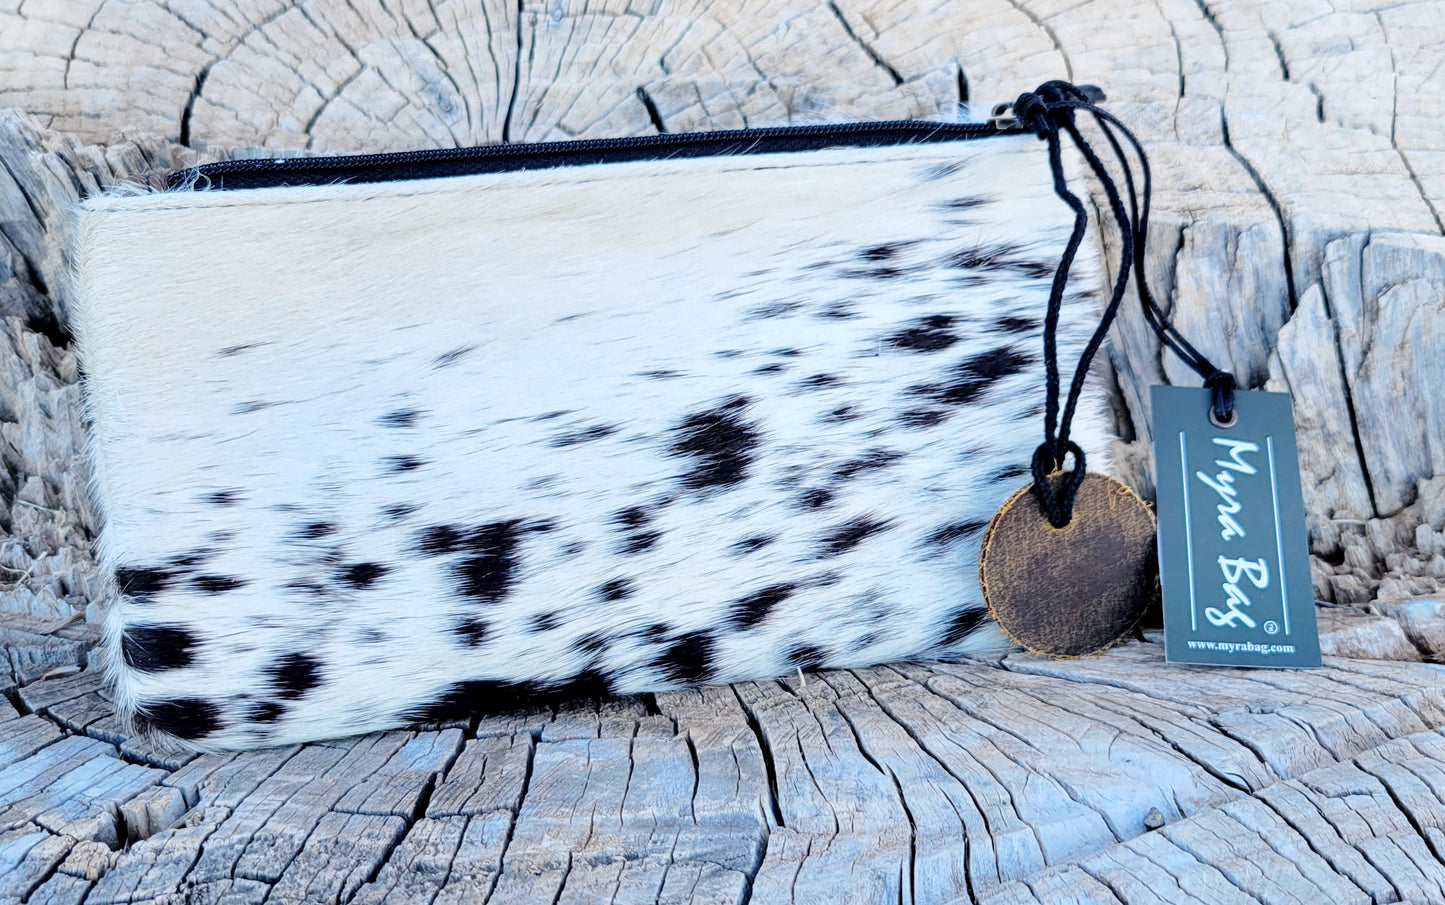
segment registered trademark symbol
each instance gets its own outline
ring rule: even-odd
[[[1263,626],[1265,632],[1270,635],[1274,635],[1278,633],[1280,626],[1274,621],[1267,621]]]

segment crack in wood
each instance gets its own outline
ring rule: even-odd
[[[829,0],[828,6],[850,40],[856,44],[874,64],[885,71],[893,81],[895,86],[902,85],[905,80],[899,71],[884,59],[874,47],[863,40],[855,31],[848,21],[845,15],[834,0]]]
[[[768,741],[756,715],[736,689],[731,689],[746,717],[748,727],[752,732],[762,752],[768,783],[769,798],[768,802],[769,812],[775,827],[786,827],[780,808],[776,770]]]
[[[196,75],[192,89],[188,95],[179,120],[179,144],[191,147],[191,122],[195,101],[200,97],[206,80],[211,70],[211,66],[207,65],[202,67]]]
[[[643,86],[637,86],[636,95],[643,105],[654,128],[658,134],[664,134],[668,131],[661,115],[653,99]]]
[[[1029,7],[1030,0],[1005,0],[1013,9],[1026,17],[1028,21],[1048,37],[1064,66],[1066,80],[1074,81],[1074,75],[1072,63],[1068,53],[1053,27],[1042,17],[1032,11]]]

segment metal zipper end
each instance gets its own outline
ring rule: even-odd
[[[1014,105],[1010,103],[1001,103],[993,106],[988,123],[998,132],[1015,132],[1022,131],[1026,128],[1014,113]]]

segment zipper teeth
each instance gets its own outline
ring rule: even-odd
[[[413,163],[564,154],[607,149],[621,150],[795,137],[836,135],[840,137],[878,133],[917,131],[980,137],[1010,131],[985,123],[950,123],[905,120],[847,124],[790,126],[710,132],[671,133],[635,137],[573,140],[559,142],[498,144],[456,149],[430,149],[374,154],[219,161],[183,170],[175,175],[221,176],[245,173],[282,172],[289,170],[331,170],[361,167],[401,166]]]

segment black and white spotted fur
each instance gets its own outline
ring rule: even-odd
[[[82,213],[77,317],[93,418],[97,494],[105,519],[100,551],[124,595],[110,612],[106,642],[120,705],[144,726],[203,747],[241,748],[344,735],[573,694],[630,693],[996,648],[1003,642],[981,603],[976,571],[982,531],[1001,501],[1021,484],[1042,431],[1041,321],[1051,276],[1072,220],[1053,195],[1042,143],[1013,136],[980,142],[610,165],[401,183],[95,198]],[[1082,256],[1063,317],[1061,359],[1072,363],[1095,321],[1094,258]],[[1102,462],[1103,414],[1093,390],[1074,428],[1094,463]]]

